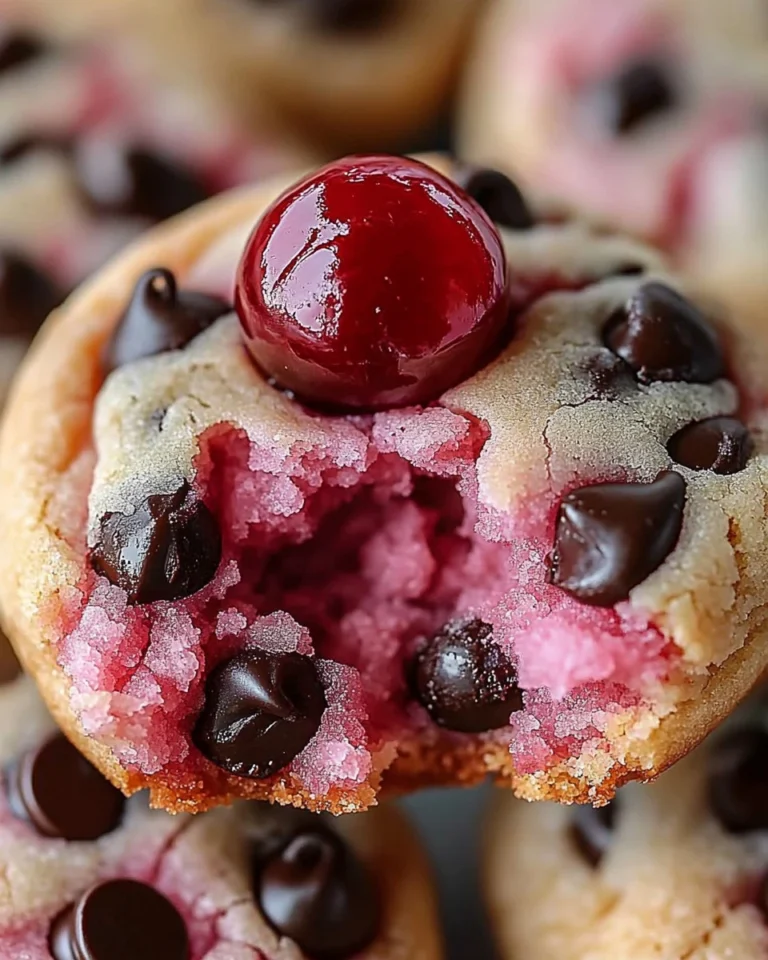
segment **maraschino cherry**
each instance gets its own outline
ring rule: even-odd
[[[478,204],[444,176],[416,160],[389,156],[351,157],[328,165],[284,194],[264,215],[248,241],[237,272],[236,305],[248,348],[259,367],[274,381],[307,403],[343,410],[371,410],[429,402],[485,365],[499,345],[510,318],[505,253],[497,230]]]

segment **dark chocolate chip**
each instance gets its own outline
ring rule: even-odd
[[[15,816],[28,822],[43,836],[61,838],[71,841],[93,841],[113,831],[121,823],[125,802],[123,795],[106,780],[69,742],[62,734],[56,734],[36,749],[28,751],[9,771],[7,784],[9,804]]]
[[[341,33],[365,31],[380,27],[391,18],[399,5],[398,0],[289,0],[290,5],[295,6],[314,28]],[[275,7],[286,0],[266,0],[271,5]]]
[[[735,834],[768,830],[768,732],[757,727],[751,727],[734,732],[715,743],[709,758],[708,790],[711,808],[725,830]]]
[[[90,554],[91,564],[95,571],[126,591],[130,604],[145,604],[163,600],[174,601],[190,596],[205,587],[215,576],[221,557],[221,539],[217,521],[209,509],[194,496],[188,483],[184,480],[175,493],[149,495],[130,515],[110,511],[102,517],[97,542]]]
[[[0,335],[31,340],[51,311],[63,301],[64,293],[51,279],[20,254],[9,250],[0,250]]]
[[[24,157],[31,153],[42,151],[58,153],[68,155],[71,149],[71,143],[66,138],[38,134],[36,135],[25,135],[6,142],[0,149],[0,164],[8,164]]]
[[[643,285],[630,300],[609,318],[604,331],[604,344],[628,364],[641,383],[650,383],[656,381],[681,381],[693,383],[709,383],[724,375],[724,361],[717,335],[700,311],[673,289],[656,282]]]
[[[740,420],[730,417],[715,417],[700,422],[689,424],[673,435],[668,444],[668,451],[675,462],[696,471],[709,470],[721,475],[728,475],[737,473],[744,469],[754,449],[754,444],[748,429]]]
[[[649,120],[667,112],[677,105],[678,95],[671,71],[665,63],[649,60],[635,62],[625,66],[615,75],[598,83],[586,92],[585,106],[590,116],[595,118],[601,127],[616,136],[632,132]]]
[[[139,278],[129,303],[104,351],[102,364],[105,375],[123,365],[153,355],[182,348],[232,308],[226,301],[199,292],[179,290],[173,274],[165,268],[154,268]]]
[[[611,606],[628,598],[630,591],[657,569],[675,547],[681,531],[686,493],[686,482],[676,472],[663,472],[653,483],[610,483],[587,486],[575,490],[563,498],[558,513],[550,581],[586,604],[604,607]]]
[[[85,200],[97,213],[142,218],[157,222],[172,217],[208,198],[209,192],[191,172],[173,160],[141,149],[104,139],[92,139],[79,142],[73,152],[73,160],[79,189]]]
[[[85,893],[53,921],[49,936],[49,946],[54,960],[191,960],[189,938],[184,920],[171,902],[158,891],[144,883],[129,879],[117,879],[98,884]]]
[[[26,64],[42,56],[46,51],[47,47],[41,40],[33,35],[18,32],[7,34],[0,39],[0,74]]]
[[[235,775],[255,779],[264,779],[283,769],[304,749],[316,733],[327,705],[324,688],[313,659],[296,653],[276,654],[250,650],[219,664],[207,680],[204,707],[195,730],[195,741],[204,755],[218,766]]]
[[[504,227],[517,230],[526,230],[535,226],[535,220],[520,190],[512,180],[498,170],[468,166],[459,166],[454,178],[458,185],[462,187],[466,193],[476,201],[493,221]]]
[[[17,658],[7,638],[4,633],[0,630],[0,686],[4,686],[9,684],[16,680],[21,674],[21,667]]]
[[[415,695],[437,724],[451,730],[469,733],[479,733],[507,726],[512,713],[521,709],[523,704],[522,695],[517,683],[517,672],[514,665],[493,639],[491,625],[476,619],[451,622],[431,639],[417,657],[414,672]]]
[[[571,808],[571,838],[581,856],[593,867],[598,867],[611,842],[614,830],[617,810],[617,800],[614,801],[602,807],[594,807],[586,805],[577,805]]]
[[[341,839],[329,830],[318,827],[304,830],[291,838],[283,848],[268,859],[257,864],[257,897],[262,913],[277,933],[294,941],[305,954],[315,960],[346,960],[362,951],[374,941],[380,928],[381,914],[378,893],[369,872]]]

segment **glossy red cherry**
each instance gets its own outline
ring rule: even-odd
[[[451,181],[422,163],[404,157],[352,157],[328,165],[284,194],[265,214],[248,241],[239,267],[235,299],[247,346],[258,365],[281,386],[294,392],[301,400],[341,409],[372,409],[429,402],[479,369],[499,346],[509,316],[505,255],[497,230],[479,206]]]

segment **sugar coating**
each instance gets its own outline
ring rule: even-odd
[[[312,415],[266,384],[244,354],[235,317],[225,317],[183,350],[131,364],[110,376],[97,399],[94,420],[96,459],[89,497],[88,540],[106,510],[128,512],[149,493],[171,492],[186,477],[220,518],[225,554],[216,579],[200,593],[179,603],[129,608],[123,592],[90,574],[70,597],[60,629],[59,661],[72,683],[71,703],[86,733],[108,745],[126,768],[193,778],[208,765],[189,740],[207,674],[218,661],[241,649],[295,650],[316,654],[330,704],[317,735],[286,771],[310,795],[375,783],[404,739],[435,737],[430,720],[408,694],[405,668],[419,642],[456,616],[476,615],[494,626],[494,638],[516,661],[526,704],[507,728],[486,738],[509,747],[517,771],[537,774],[563,762],[577,772],[586,756],[603,777],[632,742],[640,741],[761,626],[766,546],[760,512],[765,502],[766,465],[761,408],[748,411],[759,451],[745,471],[728,479],[678,468],[689,484],[685,520],[678,549],[626,602],[610,610],[584,606],[546,582],[555,513],[561,495],[581,483],[603,480],[650,480],[673,465],[664,447],[670,435],[694,419],[737,412],[740,397],[733,383],[637,385],[620,377],[606,388],[594,368],[611,364],[600,334],[606,318],[661,267],[632,244],[566,225],[504,236],[515,285],[535,299],[502,357],[432,407],[345,418]],[[231,292],[235,253],[245,231],[236,227],[205,251],[189,278],[215,293]],[[609,277],[629,260],[648,266],[647,277]],[[77,530],[72,543],[84,551],[84,531]]]
[[[111,142],[136,144],[193,170],[211,193],[268,175],[297,161],[297,153],[290,145],[246,135],[213,97],[182,90],[158,80],[149,64],[127,45],[101,46],[55,44],[43,56],[4,74],[0,86],[0,142],[4,147],[28,136],[55,138],[105,138]],[[23,252],[54,277],[66,291],[149,226],[142,218],[95,212],[79,193],[70,160],[58,150],[41,148],[3,164],[0,187],[0,242]],[[102,176],[108,177],[109,160],[101,160]]]
[[[544,960],[647,960],[713,960],[717,958],[760,959],[768,950],[768,924],[758,904],[758,890],[768,870],[768,847],[764,833],[727,834],[710,809],[707,792],[707,758],[719,734],[650,785],[629,785],[618,793],[613,836],[597,869],[580,856],[572,837],[573,809],[548,803],[527,804],[499,794],[489,834],[494,840],[487,848],[486,879],[490,910],[503,960],[532,955]],[[753,706],[762,724],[765,717],[765,696]],[[749,720],[743,711],[729,721],[731,730]]]
[[[42,837],[29,824],[15,817],[8,805],[5,784],[0,785],[0,956],[17,960],[52,960],[47,940],[52,920],[93,884],[125,876],[150,884],[171,900],[184,918],[191,944],[190,960],[301,960],[303,954],[291,941],[279,938],[267,924],[256,905],[253,893],[253,854],[262,838],[314,823],[299,821],[295,814],[250,802],[193,818],[150,811],[143,794],[128,801],[124,821],[115,831],[93,842],[70,842]],[[0,768],[4,769],[28,749],[34,748],[56,730],[27,676],[0,687]],[[433,958],[428,937],[408,925],[391,904],[390,929],[362,955],[370,960],[406,956],[398,951],[407,943],[420,957]],[[410,858],[403,845],[410,840],[387,812],[387,818],[370,820],[371,828],[386,834],[399,846],[401,881],[403,870],[416,885],[423,915],[418,921],[425,931],[432,918],[427,915],[423,875],[408,873]],[[366,830],[354,825],[359,836],[350,840],[366,854]],[[378,877],[383,892],[390,880]]]
[[[768,158],[760,117],[768,94],[764,9],[752,0],[723,4],[715,0],[629,0],[618,5],[610,0],[506,0],[494,6],[481,33],[465,90],[461,141],[462,155],[498,166],[517,176],[525,187],[614,226],[663,244],[709,289],[726,299],[748,300],[740,286],[756,294],[768,248],[768,211],[762,190]],[[590,84],[602,81],[637,59],[662,62],[670,71],[676,98],[673,108],[616,137],[601,128],[599,117],[582,98]]]

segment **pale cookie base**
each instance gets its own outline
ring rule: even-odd
[[[262,188],[238,191],[185,215],[149,234],[74,296],[51,320],[30,353],[15,389],[0,446],[0,517],[6,546],[0,555],[0,588],[8,630],[28,670],[35,676],[51,711],[79,748],[127,794],[150,786],[153,804],[173,810],[199,810],[241,797],[264,798],[338,812],[362,809],[374,802],[380,785],[386,793],[440,783],[472,783],[491,773],[524,797],[603,801],[626,779],[653,777],[700,741],[752,687],[768,663],[763,606],[748,594],[735,598],[744,607],[735,636],[714,626],[730,613],[717,609],[718,597],[704,590],[702,616],[683,605],[678,633],[687,657],[701,668],[700,679],[659,709],[629,733],[620,714],[609,736],[611,755],[598,749],[537,775],[525,776],[515,770],[506,744],[496,734],[466,742],[433,729],[416,742],[398,744],[399,755],[380,782],[376,775],[354,792],[331,791],[325,796],[309,795],[290,775],[267,782],[242,780],[215,770],[204,783],[141,775],[122,766],[107,747],[86,736],[71,712],[67,678],[56,661],[56,603],[81,582],[81,558],[66,542],[67,528],[81,531],[84,518],[73,516],[65,486],[91,436],[94,396],[99,387],[98,358],[104,340],[128,298],[138,275],[161,262],[181,277],[201,274],[222,252],[221,236],[241,237],[287,181]],[[509,391],[500,390],[505,378],[520,375],[515,348],[501,361],[450,394],[451,402],[488,420],[498,441],[487,445],[478,466],[485,497],[502,509],[516,493],[510,448],[527,451],[526,430],[540,440],[539,409],[514,421],[521,433],[509,432]],[[588,265],[606,269],[631,255],[652,263],[640,247],[611,238],[596,238],[579,227],[544,232],[530,240],[507,238],[523,267],[545,249],[566,275]],[[666,565],[637,590],[643,602],[651,611],[665,611],[668,597],[691,590],[686,581],[700,553],[690,543],[684,564]],[[615,297],[637,278],[620,278],[577,295],[598,309],[606,297]],[[725,404],[724,413],[733,403],[731,387],[706,393],[706,403]],[[540,382],[549,390],[549,354],[539,346],[530,350],[544,371]],[[741,482],[759,485],[762,468],[762,462]],[[748,587],[762,559],[756,555],[744,582]],[[265,407],[291,408],[287,400],[272,398]],[[749,343],[756,370],[760,353]],[[707,681],[706,664],[719,663]],[[380,769],[392,759],[378,758]],[[572,452],[563,447],[564,463]]]
[[[614,835],[600,864],[595,869],[583,859],[570,836],[571,816],[568,808],[551,804],[527,804],[499,794],[487,827],[485,885],[492,919],[503,960],[532,957],[542,960],[707,960],[726,958],[757,960],[768,952],[768,924],[746,894],[766,873],[768,854],[764,834],[728,835],[707,807],[706,782],[706,744],[652,785],[633,785],[621,791]]]

